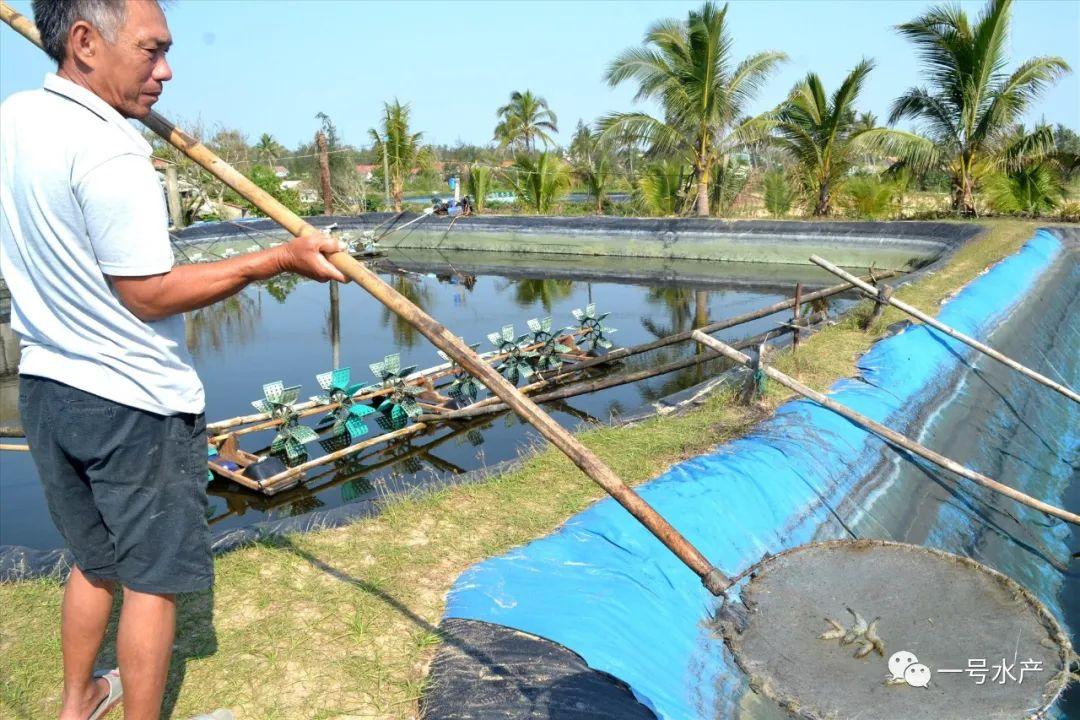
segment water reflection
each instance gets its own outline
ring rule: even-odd
[[[185,326],[186,342],[189,351],[194,357],[198,357],[206,350],[218,352],[230,346],[247,343],[252,340],[262,313],[261,296],[240,293],[212,305],[187,313]]]
[[[526,279],[515,282],[515,300],[519,307],[529,308],[538,304],[544,309],[545,313],[551,313],[554,306],[560,301],[570,296],[573,292],[574,281],[554,279]]]
[[[418,330],[399,316],[384,306],[381,310],[381,322],[383,327],[389,326],[392,330],[394,342],[398,348],[413,349],[421,335]],[[422,310],[426,310],[431,301],[431,291],[418,279],[414,279],[403,274],[392,274],[388,280],[389,284],[398,292]]]

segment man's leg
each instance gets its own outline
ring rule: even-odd
[[[96,659],[105,634],[113,602],[114,585],[110,582],[87,578],[76,565],[72,570],[66,586],[62,607],[61,631],[64,675],[63,703],[60,715],[61,720],[84,720],[108,693],[108,686],[105,680],[94,681],[93,672]]]
[[[125,720],[158,720],[161,708],[175,633],[175,596],[144,593],[124,588],[117,640],[117,652],[124,689],[123,703]]]

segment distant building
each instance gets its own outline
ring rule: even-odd
[[[290,173],[286,167],[279,165],[273,167],[274,174],[279,178],[283,179],[289,176]]]
[[[376,165],[370,164],[356,164],[356,172],[364,181],[368,181],[372,180]]]

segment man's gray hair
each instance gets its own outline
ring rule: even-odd
[[[32,4],[34,17],[45,52],[59,65],[63,64],[67,39],[72,26],[79,20],[88,22],[95,27],[107,42],[114,43],[125,18],[126,0],[33,0]]]

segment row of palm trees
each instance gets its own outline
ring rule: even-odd
[[[610,64],[605,77],[612,87],[633,79],[638,85],[637,100],[655,100],[662,108],[662,118],[639,112],[611,113],[597,123],[601,137],[627,129],[643,141],[648,156],[679,160],[692,169],[696,213],[709,215],[709,189],[714,169],[735,151],[766,142],[784,150],[795,163],[815,216],[830,214],[836,187],[867,154],[881,154],[913,169],[943,168],[952,180],[952,209],[963,214],[975,214],[975,186],[993,172],[1017,169],[1053,150],[1053,136],[1047,126],[1016,135],[1014,125],[1043,90],[1070,69],[1063,59],[1049,56],[1029,59],[1007,74],[1005,50],[1011,0],[991,0],[973,23],[958,6],[935,7],[897,29],[917,46],[928,84],[910,88],[894,101],[888,123],[913,120],[923,134],[876,126],[871,117],[855,113],[858,98],[874,66],[873,60],[862,59],[830,95],[817,73],[809,73],[774,110],[749,118],[744,110],[787,56],[777,51],[758,52],[738,62],[731,57],[732,38],[726,8],[707,1],[684,21],[662,20],[647,30],[644,45],[625,50]]]
[[[861,59],[835,89],[829,89],[815,72],[808,73],[776,108],[752,117],[747,110],[788,56],[770,49],[739,59],[732,56],[733,36],[727,8],[709,0],[682,19],[662,19],[648,28],[642,44],[622,51],[610,64],[603,77],[612,87],[636,82],[635,101],[655,101],[661,113],[613,112],[598,119],[592,128],[580,122],[565,153],[555,147],[558,120],[545,98],[527,90],[512,93],[507,104],[497,109],[494,140],[514,157],[513,166],[502,170],[475,163],[467,175],[468,191],[481,204],[496,181],[510,185],[535,212],[549,212],[554,198],[569,190],[573,179],[586,188],[601,212],[614,181],[629,176],[646,211],[663,214],[723,212],[746,178],[735,159],[749,151],[767,149],[783,158],[811,214],[824,217],[835,211],[839,189],[871,159],[887,159],[895,173],[943,172],[949,177],[951,209],[966,216],[976,213],[976,189],[1003,194],[1012,186],[1038,187],[1052,176],[1044,162],[1055,146],[1049,126],[1017,132],[1017,122],[1047,87],[1071,69],[1057,56],[1032,57],[1007,72],[1006,44],[1012,0],[990,0],[974,20],[956,6],[935,7],[896,29],[918,49],[925,85],[907,89],[894,101],[885,127],[870,113],[857,113],[859,98],[876,66],[872,59]],[[369,131],[377,156],[376,167],[385,173],[394,207],[400,210],[407,182],[417,169],[434,164],[434,153],[409,126],[409,106],[396,100],[385,104],[380,126]],[[285,150],[266,134],[253,151],[270,166]],[[765,193],[785,199],[780,179],[775,172],[765,178]],[[915,133],[893,127],[902,120],[914,124]]]
[[[611,86],[637,82],[636,101],[654,100],[662,110],[659,118],[644,112],[614,112],[599,119],[595,139],[585,144],[576,136],[570,147],[578,175],[600,205],[612,164],[603,149],[615,137],[631,136],[657,164],[639,179],[647,185],[686,183],[697,215],[710,214],[710,189],[716,190],[717,173],[734,153],[764,143],[783,149],[798,169],[800,182],[816,217],[832,213],[836,189],[867,156],[885,156],[913,170],[942,169],[950,176],[952,209],[964,215],[976,213],[975,188],[996,173],[1019,173],[1054,150],[1053,134],[1047,126],[1016,134],[1016,123],[1042,91],[1070,69],[1063,59],[1053,56],[1030,58],[1007,74],[1006,42],[1012,0],[990,0],[974,22],[957,6],[936,7],[896,29],[918,48],[927,84],[906,90],[894,102],[887,122],[914,121],[920,133],[878,126],[872,115],[856,113],[857,102],[875,63],[863,58],[831,94],[816,73],[809,73],[777,108],[751,118],[745,110],[788,56],[776,50],[761,51],[739,61],[732,57],[732,34],[726,8],[709,1],[682,20],[664,19],[647,29],[643,45],[623,50],[608,67],[604,77]],[[502,145],[532,153],[539,139],[547,149],[558,120],[543,98],[527,92],[514,92],[507,106],[499,108],[495,138]],[[544,157],[532,164],[551,163]]]

